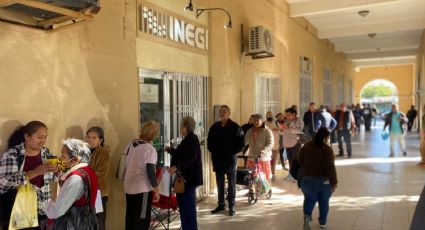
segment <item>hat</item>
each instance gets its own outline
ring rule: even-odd
[[[254,114],[253,117],[255,119],[262,119],[262,115],[260,114]]]

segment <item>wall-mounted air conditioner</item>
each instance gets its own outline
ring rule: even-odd
[[[274,57],[274,51],[273,36],[271,32],[269,30],[262,26],[260,26],[250,27],[249,32],[248,51],[246,55],[252,56],[253,59],[263,58],[270,57]]]

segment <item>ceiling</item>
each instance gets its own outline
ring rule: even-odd
[[[415,63],[417,51],[419,47],[422,33],[425,28],[425,0],[286,0],[290,5],[291,17],[303,17],[318,29],[318,37],[322,39],[328,39],[335,45],[336,51],[345,53],[354,63],[357,67]],[[365,17],[359,15],[359,11],[370,11]]]
[[[76,24],[92,20],[94,15],[98,13],[100,9],[100,0],[0,0],[0,21],[23,26],[50,31]]]

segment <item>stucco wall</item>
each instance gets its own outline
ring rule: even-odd
[[[67,137],[83,138],[85,132],[90,125],[102,125],[105,129],[107,147],[111,149],[112,161],[110,176],[112,189],[108,212],[110,229],[120,229],[123,224],[124,203],[122,185],[113,178],[114,170],[120,154],[126,144],[138,134],[138,89],[135,34],[135,4],[129,1],[125,6],[124,1],[104,0],[102,4],[102,9],[93,22],[50,33],[0,23],[0,117],[1,153],[6,148],[7,138],[16,126],[32,120],[39,120],[45,122],[49,129],[47,145],[54,153],[59,153],[61,148],[61,140]],[[128,28],[124,29],[123,18]]]
[[[391,82],[396,86],[399,99],[399,105],[400,111],[407,112],[411,105],[415,105],[415,88],[414,69],[414,65],[398,65],[394,66],[387,66],[377,67],[361,68],[360,72],[356,72],[354,75],[354,83],[355,101],[357,104],[360,100],[360,94],[363,87],[368,83],[374,80],[381,79],[387,80]]]

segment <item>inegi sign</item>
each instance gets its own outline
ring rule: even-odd
[[[169,12],[169,11],[153,5],[145,3],[141,3],[139,6],[139,19],[140,21],[139,30],[147,34],[173,42],[187,45],[204,51],[208,50],[208,30],[204,27],[187,22],[188,20],[182,19],[173,13]]]

